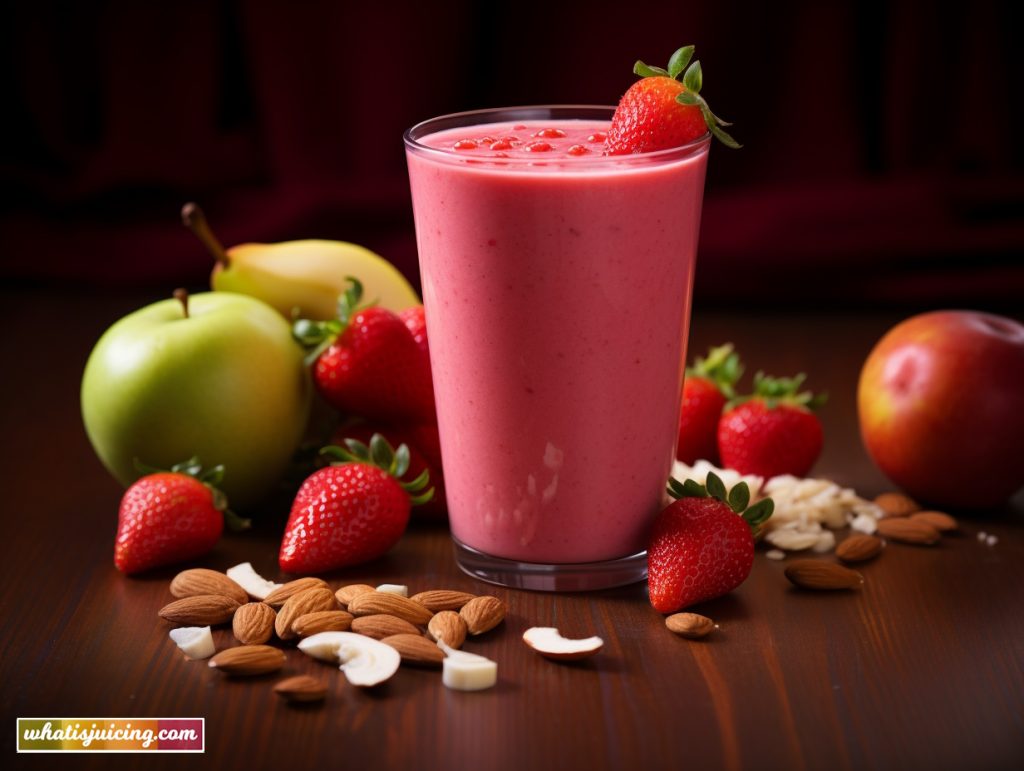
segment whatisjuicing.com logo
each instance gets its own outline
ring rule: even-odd
[[[96,752],[140,752],[151,751],[174,752],[205,752],[205,718],[17,718],[17,752]]]

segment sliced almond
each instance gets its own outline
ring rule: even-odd
[[[427,631],[431,638],[438,642],[442,642],[455,649],[461,648],[468,632],[467,624],[459,614],[451,610],[442,610],[434,615],[428,624]]]
[[[219,594],[186,597],[172,602],[164,606],[158,613],[161,618],[182,626],[209,626],[226,623],[231,620],[232,616],[239,606],[238,602],[232,598]]]
[[[366,584],[351,584],[339,588],[336,592],[336,597],[341,606],[346,609],[349,603],[355,596],[369,592],[376,591],[374,587]]]
[[[312,588],[327,588],[327,583],[320,578],[312,577],[305,577],[286,583],[268,594],[263,601],[275,608],[280,608],[289,599],[296,594]]]
[[[835,552],[837,557],[846,562],[862,562],[875,558],[882,550],[885,544],[881,539],[873,535],[861,534],[855,534],[848,537],[837,546]]]
[[[810,559],[793,561],[787,565],[784,571],[786,577],[794,584],[802,588],[816,590],[840,590],[857,588],[863,584],[863,578],[861,574],[840,565],[822,560]]]
[[[576,660],[595,655],[603,646],[603,641],[600,637],[594,636],[582,639],[571,639],[561,636],[557,628],[543,627],[533,627],[525,631],[522,638],[526,644],[544,657],[555,660]]]
[[[269,640],[274,631],[276,613],[272,607],[262,602],[253,602],[240,606],[236,611],[232,620],[233,635],[242,643],[248,645],[262,644]]]
[[[381,642],[394,648],[399,652],[401,658],[404,663],[440,667],[444,659],[444,654],[441,649],[421,635],[405,634],[384,637]]]
[[[169,636],[186,656],[191,659],[204,659],[214,655],[216,651],[210,626],[203,627],[180,627],[169,630]]]
[[[918,545],[931,545],[937,543],[941,538],[941,534],[933,526],[922,520],[910,518],[887,518],[878,521],[878,534],[889,540]]]
[[[314,611],[299,617],[292,623],[291,629],[298,637],[305,637],[325,631],[349,631],[354,617],[349,612],[338,610]]]
[[[348,611],[356,616],[362,616],[376,614],[386,614],[396,616],[416,625],[426,625],[433,614],[423,606],[411,599],[394,594],[374,591],[356,595],[348,602]]]
[[[322,632],[304,639],[299,644],[299,649],[308,655],[323,660],[340,662],[340,667],[351,684],[359,686],[370,687],[386,681],[397,671],[401,662],[401,657],[396,649],[371,638],[349,632]]]
[[[477,691],[493,687],[497,681],[497,663],[482,656],[454,649],[446,645],[443,641],[438,641],[438,645],[446,654],[443,662],[442,681],[446,688],[464,691]]]
[[[293,703],[308,703],[323,700],[327,692],[327,686],[322,680],[306,675],[298,675],[286,679],[275,684],[273,691],[280,696]]]
[[[670,615],[665,619],[666,627],[673,633],[689,639],[697,639],[705,637],[718,627],[710,618],[699,614],[684,612]]]
[[[268,645],[244,645],[223,650],[210,659],[209,666],[231,675],[246,676],[260,675],[276,671],[282,668],[286,660],[286,656],[282,650]]]
[[[470,635],[479,635],[491,630],[502,622],[506,614],[506,604],[496,597],[486,595],[476,597],[464,605],[459,612],[466,624]]]
[[[170,593],[177,598],[218,594],[233,598],[239,605],[248,602],[248,594],[243,588],[224,573],[207,569],[197,568],[183,571],[175,576],[170,585]]]
[[[904,517],[921,510],[921,506],[915,501],[903,493],[895,492],[888,492],[878,495],[874,500],[874,504],[880,508],[886,517]]]
[[[470,601],[475,599],[476,595],[452,590],[431,590],[419,593],[410,598],[427,608],[434,613],[447,610],[456,611],[460,609]]]
[[[954,531],[958,529],[959,525],[956,519],[947,513],[931,510],[914,513],[909,518],[914,521],[922,521],[929,525],[941,533]]]
[[[335,595],[328,587],[315,587],[300,592],[291,596],[281,607],[277,614],[275,621],[275,630],[279,638],[283,640],[291,639],[297,636],[292,627],[293,623],[299,618],[307,614],[319,611],[337,610],[337,601]]]
[[[283,585],[266,579],[257,573],[248,561],[231,567],[226,571],[226,575],[241,586],[252,599],[264,600],[269,594]]]
[[[355,617],[351,623],[351,631],[366,636],[379,640],[389,636],[401,634],[418,634],[419,630],[416,626],[401,618],[385,614],[372,614],[367,616]]]

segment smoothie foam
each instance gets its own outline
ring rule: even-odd
[[[609,124],[592,121],[525,121],[471,126],[424,136],[407,150],[452,533],[462,543],[492,556],[537,563],[596,562],[642,552],[651,520],[663,505],[664,486],[674,458],[690,301],[708,145],[707,138],[676,150],[632,157],[602,158],[599,135]],[[494,150],[493,144],[513,135],[522,142]],[[527,149],[530,141],[551,144],[544,150]]]

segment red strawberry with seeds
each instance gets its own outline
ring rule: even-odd
[[[222,465],[203,473],[197,459],[192,458],[166,472],[144,469],[151,472],[134,482],[123,495],[120,506],[114,557],[116,567],[128,575],[152,568],[177,563],[201,556],[211,550],[222,534],[225,518],[234,529],[243,529],[249,522],[238,518],[228,510],[225,496],[216,488],[225,473]]]
[[[717,465],[718,459],[717,433],[720,418],[727,401],[735,396],[734,387],[742,374],[743,367],[731,343],[710,349],[707,358],[697,358],[693,367],[687,368],[682,395],[677,458],[690,466],[701,458]]]
[[[332,444],[342,445],[349,437],[369,444],[373,435],[379,433],[394,447],[404,444],[408,447],[410,459],[407,474],[415,478],[427,470],[435,491],[432,499],[413,509],[412,514],[416,519],[430,520],[445,519],[447,512],[439,445],[437,425],[403,425],[367,424],[343,425],[337,429],[331,439]]]
[[[718,445],[723,466],[745,474],[752,474],[768,478],[783,474],[805,477],[819,456],[823,445],[823,433],[820,421],[810,410],[824,402],[825,395],[814,396],[811,392],[799,391],[805,377],[802,373],[794,378],[770,378],[760,372],[754,377],[754,395],[733,402],[722,416],[718,427]]]
[[[375,434],[368,445],[353,439],[345,440],[346,447],[327,446],[320,452],[341,461],[313,473],[301,486],[293,503],[279,552],[279,564],[282,570],[291,573],[319,573],[372,560],[388,551],[404,533],[409,520],[411,506],[429,501],[434,493],[433,487],[423,492],[430,480],[426,470],[412,482],[401,482],[409,467],[410,457],[408,446],[402,445],[395,451],[381,435]]]
[[[656,151],[682,146],[705,135],[709,131],[724,144],[732,148],[741,147],[722,127],[731,125],[713,114],[700,92],[702,87],[702,71],[699,61],[690,61],[695,50],[693,45],[680,48],[670,58],[667,69],[649,66],[640,61],[635,62],[634,73],[642,78],[632,85],[622,97],[613,116],[604,147],[605,155],[618,155]]]
[[[312,365],[315,387],[327,401],[341,411],[375,420],[436,422],[432,382],[424,332],[422,342],[418,341],[405,321],[393,312],[379,307],[357,308],[363,292],[361,282],[351,277],[352,287],[339,299],[337,319],[324,322],[302,319],[294,324],[293,333],[300,342],[313,348],[306,360]]]
[[[727,494],[722,480],[713,473],[708,473],[706,487],[691,480],[681,483],[674,479],[669,481],[669,493],[678,499],[664,509],[656,518],[648,548],[648,584],[650,603],[660,613],[671,613],[694,604],[723,595],[737,587],[749,576],[754,556],[754,532],[771,516],[774,506],[772,499],[765,499],[748,508],[749,490],[745,483],[739,483]]]

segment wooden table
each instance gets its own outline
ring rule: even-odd
[[[1021,591],[1024,539],[1021,500],[1002,511],[964,516],[962,534],[931,548],[894,545],[864,569],[863,591],[819,595],[795,590],[760,549],[750,578],[737,592],[699,607],[722,627],[702,643],[674,637],[646,602],[644,585],[592,594],[556,595],[511,591],[478,583],[457,571],[444,528],[416,527],[384,559],[328,577],[334,586],[353,581],[407,583],[413,590],[446,587],[500,596],[511,608],[504,625],[465,646],[499,661],[499,685],[488,692],[464,693],[443,689],[438,671],[403,668],[389,684],[368,692],[349,687],[338,671],[289,650],[285,674],[315,672],[332,684],[326,704],[291,708],[270,692],[277,677],[233,681],[179,654],[156,612],[167,600],[171,570],[127,580],[111,564],[119,489],[94,459],[82,430],[78,410],[79,376],[92,343],[112,320],[150,299],[137,293],[30,291],[0,293],[4,400],[0,403],[3,457],[2,695],[4,756],[14,752],[14,716],[206,717],[206,756],[129,755],[116,760],[154,768],[197,762],[212,768],[308,768],[316,767],[533,769],[538,768],[1010,768],[1024,762],[1024,607]],[[807,370],[810,384],[832,394],[823,414],[827,448],[815,471],[872,496],[889,487],[860,449],[853,403],[857,370],[873,343],[899,314],[740,315],[696,312],[691,350],[732,339],[745,354],[750,368],[786,374]],[[599,657],[575,665],[543,661],[519,640],[532,625],[555,625],[569,636],[599,634],[607,643]],[[274,577],[281,521],[266,521],[250,534],[228,537],[201,564],[220,569],[245,560]],[[62,755],[59,761],[105,767],[111,755]],[[21,756],[19,766],[53,766],[55,756]],[[975,539],[979,529],[999,537],[992,548]],[[220,630],[216,642],[229,645],[230,631]]]

